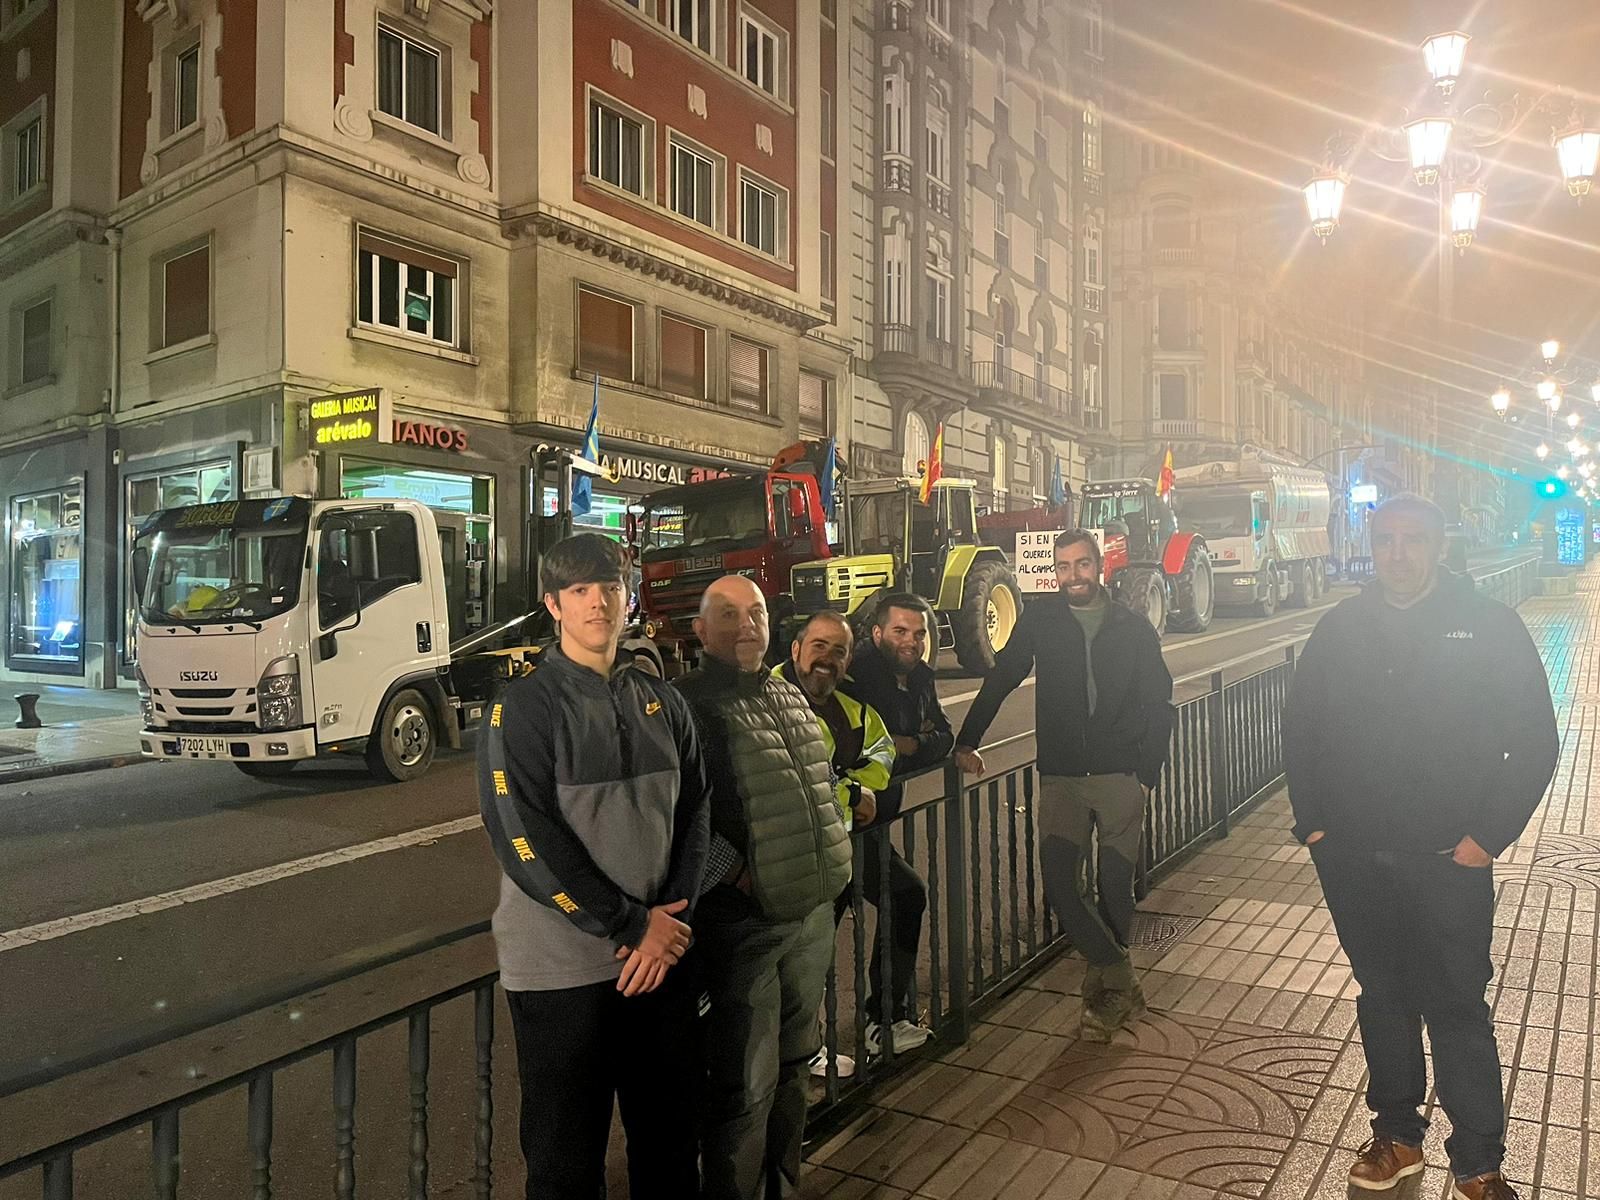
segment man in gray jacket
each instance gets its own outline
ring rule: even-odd
[[[763,665],[769,637],[765,600],[751,579],[728,575],[707,589],[694,630],[705,648],[701,665],[680,684],[699,729],[712,789],[710,851],[705,890],[696,907],[694,956],[711,1005],[703,1025],[707,1083],[702,1120],[702,1168],[706,1200],[775,1200],[798,1190],[810,1063],[821,1043],[816,1017],[834,950],[833,900],[851,881],[851,846],[832,780],[829,751],[804,693]]]

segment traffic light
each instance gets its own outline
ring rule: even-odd
[[[1542,499],[1552,500],[1562,498],[1567,494],[1568,486],[1566,481],[1556,476],[1548,476],[1538,481],[1535,486],[1536,495]]]

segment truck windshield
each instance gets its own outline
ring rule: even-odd
[[[1147,495],[1138,491],[1130,491],[1123,493],[1105,493],[1084,495],[1082,525],[1089,529],[1104,529],[1111,521],[1121,521],[1132,525],[1148,519],[1146,512]]]
[[[686,550],[705,551],[758,547],[772,536],[764,478],[742,478],[690,484],[647,499],[643,521],[643,558],[646,562],[673,557]]]
[[[852,527],[858,549],[862,553],[904,553],[906,507],[910,499],[909,491],[895,491],[851,496],[850,501]],[[927,512],[933,514],[931,507]]]
[[[261,620],[289,610],[298,602],[309,516],[309,502],[284,498],[264,501],[241,501],[165,510],[153,514],[140,530],[134,549],[135,575],[145,579],[140,601],[141,615],[146,622],[199,625]]]
[[[1181,494],[1180,502],[1181,514],[1186,525],[1210,539],[1250,537],[1253,533],[1252,508],[1249,496],[1236,494],[1211,496],[1200,493]]]

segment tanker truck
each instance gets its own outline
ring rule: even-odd
[[[1209,462],[1175,471],[1174,497],[1185,527],[1196,529],[1205,539],[1213,570],[1218,609],[1249,609],[1266,618],[1282,606],[1302,608],[1318,600],[1326,589],[1326,564],[1330,551],[1329,533],[1330,497],[1327,477],[1319,470],[1301,467],[1247,451],[1237,460]]]

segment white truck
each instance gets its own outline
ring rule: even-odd
[[[1175,471],[1174,497],[1184,525],[1202,534],[1209,550],[1218,608],[1251,608],[1261,616],[1271,616],[1281,604],[1300,608],[1316,601],[1325,592],[1329,539],[1330,491],[1324,473],[1246,452],[1237,460],[1205,463]]]
[[[456,749],[505,679],[530,670],[553,631],[541,606],[451,645],[447,564],[434,511],[417,501],[276,498],[186,506],[155,512],[138,532],[132,566],[139,601],[137,680],[143,712],[141,751],[146,758],[228,761],[251,777],[284,775],[301,761],[346,752],[362,752],[373,774],[400,783],[425,773],[440,743]],[[572,528],[566,505],[556,516],[533,520],[529,595],[537,596],[536,563],[543,549]],[[557,467],[561,496],[569,496],[572,468],[600,472],[598,465],[555,453],[535,469],[541,479],[547,464]],[[661,668],[652,642],[630,637],[623,645]]]

